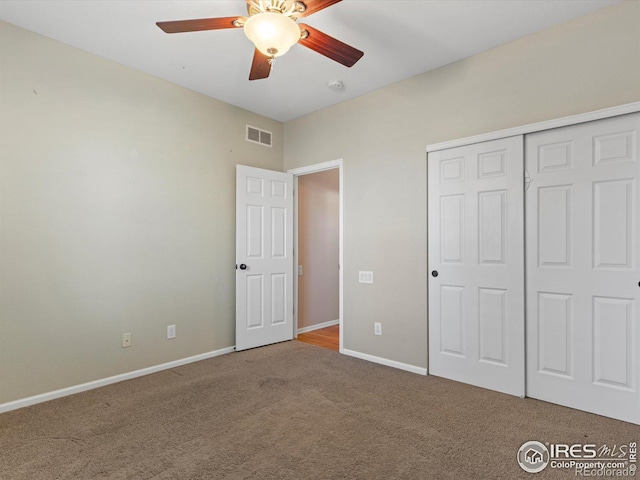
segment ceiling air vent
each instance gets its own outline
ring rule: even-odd
[[[246,140],[253,143],[256,143],[270,147],[272,147],[272,132],[266,131],[246,124]]]

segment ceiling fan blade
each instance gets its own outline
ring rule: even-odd
[[[306,8],[304,12],[299,12],[294,15],[299,18],[308,16],[316,12],[326,8],[339,2],[343,0],[303,0],[298,3],[304,4]]]
[[[263,54],[256,48],[253,59],[250,73],[249,80],[254,80],[267,78],[269,76],[271,69],[271,63],[269,63],[270,57]]]
[[[306,47],[311,49],[327,57],[348,67],[353,66],[365,53],[340,41],[316,29],[305,24],[299,24],[302,34],[299,43]]]
[[[242,26],[242,24],[238,25],[234,23],[238,19],[241,23],[246,19],[243,17],[221,17],[219,18],[212,18],[174,21],[156,22],[157,26],[167,33],[177,33],[197,31],[212,30],[231,28],[237,28]]]

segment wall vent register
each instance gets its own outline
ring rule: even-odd
[[[246,124],[246,140],[250,142],[260,144],[265,146],[272,147],[272,132],[264,130]]]

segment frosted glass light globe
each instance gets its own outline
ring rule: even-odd
[[[301,33],[299,27],[294,20],[283,14],[272,12],[267,12],[254,15],[245,20],[244,31],[246,35],[254,44],[259,51],[265,55],[277,57],[286,53],[290,47],[299,41]]]

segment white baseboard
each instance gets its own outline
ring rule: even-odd
[[[342,349],[340,353],[357,358],[391,367],[422,375],[427,375],[427,369],[384,358],[346,349]]]
[[[300,334],[307,333],[316,330],[320,329],[325,328],[339,324],[339,319],[335,320],[334,320],[326,322],[297,329],[297,333]]]
[[[146,368],[97,380],[66,388],[45,393],[6,403],[0,405],[0,414],[10,411],[55,399],[127,380],[169,369],[233,352],[236,346],[232,346],[218,350],[201,354]]]

